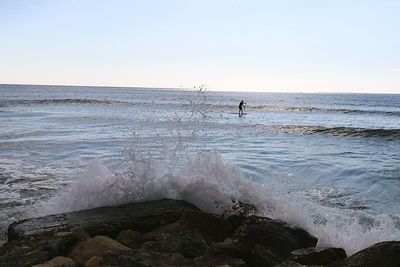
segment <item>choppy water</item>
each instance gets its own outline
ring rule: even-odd
[[[0,85],[0,218],[2,231],[13,221],[21,218],[98,206],[169,197],[188,200],[204,209],[215,212],[237,200],[253,202],[265,215],[281,219],[301,226],[320,238],[320,245],[342,246],[350,253],[382,240],[400,240],[400,95],[243,93],[179,91],[123,88],[31,86]],[[247,102],[245,117],[237,117],[237,105],[242,98]]]

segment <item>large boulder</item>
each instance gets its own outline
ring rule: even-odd
[[[386,241],[371,246],[345,259],[336,261],[327,265],[329,267],[400,267],[400,241]]]
[[[289,255],[291,251],[301,248],[314,247],[319,240],[301,228],[279,221],[267,218],[255,216],[250,216],[244,220],[239,228],[234,232],[233,237],[238,240],[241,245],[245,247],[252,247],[256,244],[265,247],[278,256],[285,257]]]

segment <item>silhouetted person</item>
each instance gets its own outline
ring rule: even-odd
[[[244,110],[245,106],[244,100],[242,100],[239,105],[239,116],[242,116],[244,114]]]

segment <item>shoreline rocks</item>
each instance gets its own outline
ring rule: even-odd
[[[343,248],[315,248],[318,239],[302,229],[280,221],[254,215],[254,207],[247,204],[243,206],[245,210],[249,206],[253,211],[232,215],[226,214],[219,216],[202,211],[193,205],[182,201],[165,199],[140,203],[135,203],[113,207],[103,207],[87,210],[23,220],[10,225],[8,231],[8,242],[0,248],[0,266],[34,266],[38,267],[77,266],[97,267],[106,266],[238,266],[319,266],[336,267],[340,266],[387,267],[400,267],[400,241],[390,241],[378,243],[347,258]]]

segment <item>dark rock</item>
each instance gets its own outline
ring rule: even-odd
[[[78,241],[73,235],[69,235],[62,238],[57,238],[59,239],[55,240],[51,246],[49,246],[49,257],[50,259],[55,257],[58,256],[63,256],[67,254],[68,252]]]
[[[273,266],[282,261],[283,259],[266,248],[260,245],[255,244],[251,246],[243,246],[236,240],[232,239],[228,239],[223,242],[211,244],[207,250],[206,255],[209,258],[221,258],[221,255],[237,259],[241,259],[245,262],[247,266]]]
[[[344,249],[340,248],[306,248],[302,249],[299,249],[291,252],[291,257],[290,255],[289,260],[302,264],[307,265],[325,265],[336,260],[342,259],[347,257]]]
[[[241,259],[234,258],[228,255],[212,255],[214,256],[208,255],[204,255],[197,258],[193,260],[198,263],[203,264],[207,266],[221,266],[240,267],[247,267],[246,263]]]
[[[207,248],[207,244],[201,235],[195,229],[187,227],[180,222],[177,222],[172,224],[160,227],[144,235],[143,236],[143,240],[146,241],[142,246],[142,250],[152,250],[160,252],[169,253],[179,253],[185,257],[190,258],[194,258],[204,254]]]
[[[327,265],[329,267],[400,267],[400,241],[387,241],[385,242],[381,242],[362,250],[355,254],[345,259],[339,260],[334,262]]]
[[[278,256],[265,247],[263,246],[258,245],[254,245],[252,249],[248,252],[245,258],[245,262],[246,262],[248,266],[252,267],[252,266],[256,267],[259,266],[270,267],[274,266],[283,260],[282,259],[282,258]]]
[[[174,267],[178,266],[187,267],[202,267],[206,265],[194,262],[192,259],[184,258],[181,254],[175,253],[166,253],[154,251],[142,250],[130,250],[117,255],[107,257],[106,261],[109,265],[123,267],[129,267],[133,266],[144,267]]]
[[[205,241],[209,244],[213,242],[219,242],[225,240],[232,231],[232,229],[230,225],[227,221],[220,217],[207,213],[199,211],[184,211],[181,219],[183,224],[192,228],[196,229],[203,237]]]
[[[265,247],[273,253],[279,256],[284,257],[288,256],[290,252],[296,249],[315,246],[317,242],[317,238],[311,235],[303,229],[290,225],[286,223],[266,218],[256,216],[252,216],[245,219],[242,224],[235,232],[233,236],[244,247],[253,247],[255,244],[260,245]]]
[[[40,236],[45,237],[50,233],[62,231],[68,231],[76,227],[81,227],[92,236],[99,235],[105,235],[114,237],[123,230],[128,229],[134,229],[143,232],[148,231],[162,225],[178,221],[185,210],[199,210],[195,206],[183,201],[165,199],[154,201],[128,204],[114,207],[103,207],[86,210],[67,213],[59,215],[53,215],[37,218],[23,220],[10,225],[8,229],[8,242],[29,237],[33,237]]]
[[[142,242],[141,233],[137,231],[128,230],[124,230],[120,232],[115,240],[126,246],[133,249],[140,248],[142,244]]]

